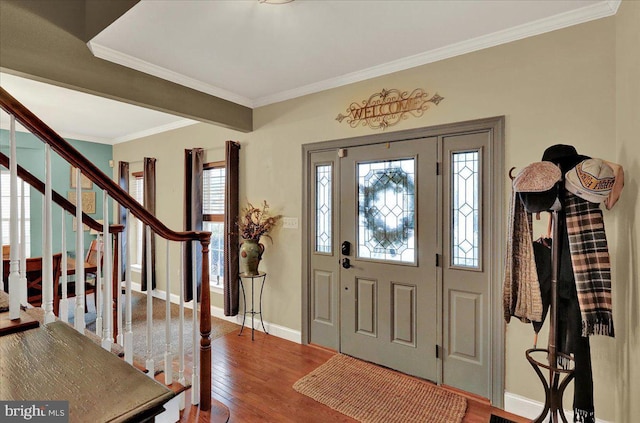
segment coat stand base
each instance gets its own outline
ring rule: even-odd
[[[550,421],[554,423],[558,423],[560,418],[563,423],[568,423],[563,408],[562,400],[565,389],[574,378],[573,359],[571,356],[562,353],[550,354],[549,349],[538,349],[534,348],[526,351],[526,357],[541,381],[545,391],[545,401],[544,408],[541,414],[531,422],[538,423],[542,423],[547,415],[550,415]],[[557,365],[547,364],[535,358],[536,355],[544,356],[545,360],[552,355],[556,355],[568,364],[567,369],[557,367]],[[549,373],[548,380],[545,376],[542,369],[546,369]]]

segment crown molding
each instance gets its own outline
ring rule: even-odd
[[[253,107],[259,107],[350,84],[401,71],[469,53],[530,37],[598,19],[614,15],[617,11],[622,0],[606,0],[589,6],[534,21],[528,23],[436,49],[344,75],[260,98],[253,101]]]
[[[112,140],[108,138],[93,136],[89,135],[70,132],[57,132],[61,137],[67,140],[83,141],[88,142],[111,145],[114,144]],[[16,132],[25,133],[32,133],[26,129],[21,125],[17,121],[15,128]],[[0,129],[10,131],[10,124],[1,121],[0,125]]]
[[[253,104],[250,99],[223,89],[165,68],[101,45],[89,40],[87,44],[90,50],[95,57],[105,60],[178,84],[247,107],[252,108]]]
[[[131,56],[90,41],[88,45],[94,56],[206,93],[251,108],[264,106],[374,78],[492,47],[606,17],[616,14],[622,0],[605,0],[588,6],[475,38],[365,69],[255,99],[245,97]]]
[[[181,120],[164,125],[159,126],[141,131],[133,133],[127,134],[123,136],[115,138],[111,141],[113,145],[153,135],[188,126],[196,124],[201,122],[189,119],[181,119]]]
[[[607,4],[608,3],[613,15],[615,15],[617,12],[622,0],[607,0]]]
[[[155,127],[113,138],[100,137],[91,135],[69,132],[62,131],[57,132],[63,139],[96,143],[109,145],[113,145],[161,133],[195,124],[200,122],[189,119],[181,119],[181,120],[168,124]],[[23,133],[32,133],[17,122],[16,123],[16,131]],[[2,121],[0,124],[0,129],[10,131],[10,123]]]

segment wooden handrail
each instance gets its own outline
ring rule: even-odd
[[[17,164],[17,173],[20,178],[39,192],[43,194],[45,193],[45,184],[27,170]],[[52,190],[52,200],[61,207],[74,216],[76,213],[76,206],[74,205],[67,199],[54,190]],[[97,231],[102,233],[103,225],[98,222],[84,212],[82,212],[82,223]],[[0,165],[9,168],[10,160],[6,155],[0,152]],[[110,233],[122,232],[124,225],[110,225]]]
[[[0,86],[0,107],[8,113],[14,116],[18,122],[45,143],[51,146],[53,150],[68,162],[74,165],[84,175],[99,187],[104,190],[116,201],[122,206],[130,210],[132,214],[145,224],[151,227],[154,233],[166,239],[174,241],[205,240],[210,240],[210,232],[198,231],[174,231],[169,228],[141,205],[114,181],[86,158],[76,149]]]
[[[200,374],[200,398],[199,405],[200,409],[205,411],[210,410],[212,405],[211,390],[211,344],[210,335],[211,331],[210,294],[208,259],[208,255],[211,232],[201,231],[186,231],[180,232],[171,230],[141,205],[106,174],[99,169],[64,139],[0,86],[0,108],[14,117],[23,126],[42,141],[47,144],[66,161],[77,168],[88,178],[122,206],[130,210],[133,215],[152,229],[154,233],[168,240],[181,242],[196,240],[200,242],[203,254],[202,267],[201,294],[200,329],[201,340],[200,345],[201,363]],[[83,213],[83,223],[85,217]]]

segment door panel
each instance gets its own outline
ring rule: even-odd
[[[375,337],[377,334],[376,328],[377,316],[377,310],[376,281],[359,278],[357,278],[357,287],[356,302],[357,314],[356,331],[357,333]]]
[[[392,282],[393,297],[392,300],[392,311],[393,325],[392,342],[403,344],[409,346],[415,347],[415,331],[416,327],[415,312],[415,294],[416,290],[414,286],[409,286]]]
[[[349,148],[345,157],[340,160],[340,242],[347,241],[356,246],[348,257],[350,265],[340,269],[341,352],[431,380],[437,380],[437,364],[435,353],[437,330],[437,276],[435,262],[437,247],[437,177],[436,173],[437,137],[361,147]]]
[[[334,290],[334,280],[333,273],[321,270],[315,270],[312,281],[313,285],[313,304],[312,309],[315,322],[323,323],[331,325],[335,321],[334,316],[333,303],[332,298]]]
[[[451,341],[450,355],[455,356],[461,359],[471,360],[480,363],[482,358],[478,355],[482,349],[481,344],[479,323],[481,315],[481,297],[476,294],[451,290],[450,293],[450,316],[451,326],[449,330],[449,334]]]
[[[330,152],[314,152],[311,157],[310,198],[311,215],[310,258],[310,282],[309,297],[310,310],[309,329],[310,333],[309,342],[336,350],[339,348],[339,309],[338,302],[339,288],[338,257],[336,253],[338,240],[335,219],[335,185],[337,172],[335,164],[337,158],[334,150]]]
[[[499,204],[494,205],[487,201],[489,189],[486,185],[489,178],[485,175],[489,158],[490,132],[475,133],[443,137],[443,295],[445,299],[443,303],[443,383],[486,397],[491,397],[491,384],[489,316],[490,284],[486,252],[490,251],[490,237],[485,235],[488,224],[487,220],[497,212]]]

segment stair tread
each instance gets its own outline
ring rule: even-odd
[[[116,421],[135,420],[137,416],[148,416],[162,411],[162,405],[175,396],[173,391],[138,371],[113,354],[106,351],[62,322],[53,322],[38,329],[13,334],[0,338],[0,355],[13,358],[9,360],[0,360],[0,398],[7,400],[27,400],[36,397],[51,400],[69,400],[69,412],[71,416],[81,416],[88,421]],[[136,387],[136,396],[126,389],[113,389],[118,386]]]
[[[9,312],[0,313],[0,336],[3,336],[39,327],[39,321],[21,310],[19,319],[13,320],[9,319]]]

